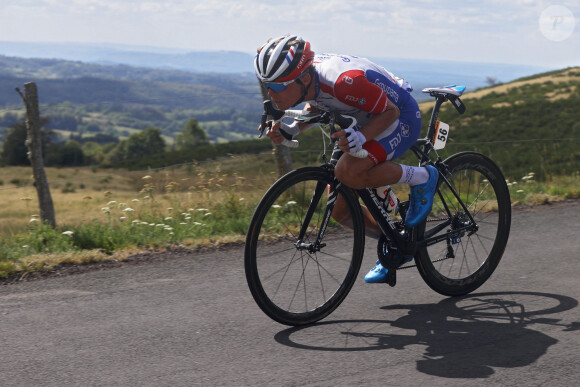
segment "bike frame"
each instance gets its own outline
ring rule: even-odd
[[[447,185],[464,210],[470,220],[470,225],[457,228],[442,235],[435,235],[447,227],[452,223],[451,213],[439,189],[436,190],[443,203],[449,219],[429,231],[422,240],[416,240],[415,232],[411,229],[400,230],[380,203],[374,192],[371,188],[360,189],[355,191],[361,199],[377,223],[381,231],[391,243],[389,250],[397,256],[415,255],[416,251],[419,247],[429,246],[447,239],[447,246],[451,246],[451,239],[466,232],[473,232],[477,230],[477,225],[472,215],[456,191],[447,179],[444,173],[440,173],[443,184]],[[307,227],[326,188],[325,184],[318,184],[313,195],[298,238],[297,247],[311,251],[316,251],[325,246],[322,242],[329,221],[332,213],[337,196],[337,189],[341,183],[334,176],[333,172],[334,164],[327,162],[323,165],[333,174],[333,182],[330,186],[329,197],[325,211],[322,225],[318,233],[315,244],[306,244],[302,242],[307,231]],[[430,164],[435,166],[440,172],[445,172],[447,167],[434,149],[433,143],[440,107],[446,101],[450,99],[456,109],[461,113],[464,106],[458,97],[451,98],[445,95],[437,94],[435,104],[429,123],[427,137],[419,140],[411,148],[420,160],[420,165]],[[435,162],[429,156],[432,151],[437,154]]]

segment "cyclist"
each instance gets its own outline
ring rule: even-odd
[[[411,86],[382,67],[366,59],[354,56],[330,54],[315,55],[310,47],[310,43],[295,35],[287,35],[275,39],[271,39],[259,48],[254,63],[257,76],[267,90],[267,94],[279,110],[285,110],[307,101],[305,109],[328,111],[351,116],[357,119],[357,125],[333,134],[341,151],[348,153],[340,158],[335,168],[336,177],[344,184],[355,189],[384,186],[388,184],[405,183],[410,185],[410,205],[405,222],[410,228],[423,221],[431,210],[438,177],[438,171],[433,166],[415,167],[392,162],[412,146],[419,136],[421,128],[421,115],[417,103],[410,94]],[[280,122],[273,125],[266,133],[272,142],[279,144],[286,138],[290,139],[312,125]],[[387,282],[387,270],[378,262],[364,278],[367,283]],[[382,234],[367,208],[363,208],[367,235],[377,238]],[[332,216],[343,224],[348,225],[348,220],[342,217],[348,213],[344,202],[337,201]],[[368,150],[368,157],[358,159],[347,154],[361,149]]]

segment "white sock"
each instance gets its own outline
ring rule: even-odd
[[[405,183],[411,185],[409,186],[414,186],[420,184],[426,183],[429,178],[429,173],[426,167],[416,167],[404,165],[401,164],[402,170],[403,171],[401,179],[398,183]]]

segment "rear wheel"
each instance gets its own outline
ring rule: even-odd
[[[300,325],[312,323],[326,317],[340,305],[354,284],[361,264],[364,252],[364,226],[359,203],[351,190],[337,181],[331,172],[321,167],[317,168],[309,167],[291,172],[276,182],[265,195],[256,209],[248,230],[245,253],[245,268],[248,285],[257,304],[268,316],[280,323],[290,325]],[[340,223],[333,218],[324,219],[331,207],[343,214]],[[321,229],[325,230],[321,239]],[[338,217],[336,211],[333,216]]]
[[[492,160],[478,153],[468,152],[451,156],[444,163],[448,166],[447,185],[440,176],[438,189],[434,198],[433,210],[427,220],[417,228],[418,240],[426,240],[426,245],[419,249],[416,259],[420,273],[427,284],[434,290],[444,295],[455,296],[466,294],[478,288],[489,278],[499,263],[505,249],[509,236],[511,221],[511,205],[509,193],[504,176]],[[461,199],[461,203],[453,193],[450,186],[454,189]]]

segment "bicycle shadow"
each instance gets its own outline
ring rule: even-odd
[[[393,320],[347,320],[323,322],[307,326],[286,329],[275,335],[275,340],[281,344],[302,349],[332,351],[402,350],[411,345],[425,345],[425,351],[422,358],[417,361],[417,370],[427,374],[449,378],[486,378],[494,373],[493,367],[515,368],[528,365],[536,361],[547,352],[548,348],[559,341],[531,327],[535,325],[561,326],[563,331],[575,331],[580,329],[580,322],[562,323],[562,319],[542,317],[549,314],[559,313],[575,308],[579,302],[571,297],[561,295],[529,292],[496,292],[475,294],[457,298],[447,298],[436,304],[399,305],[385,306],[380,309],[403,315]],[[540,303],[542,309],[538,309],[538,298],[548,298],[548,302]],[[304,335],[307,344],[299,342]],[[414,335],[406,334],[408,330],[415,331]]]

